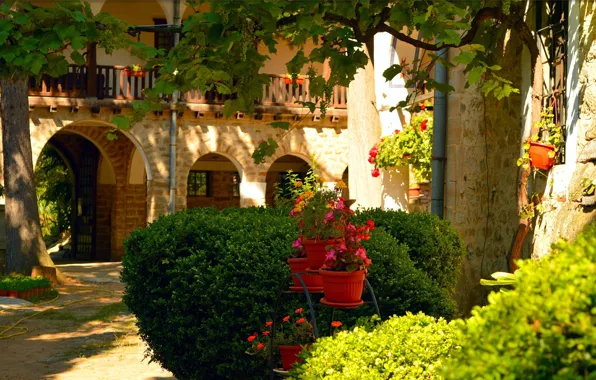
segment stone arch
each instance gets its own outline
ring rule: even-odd
[[[292,170],[302,176],[306,174],[309,168],[312,168],[312,161],[300,154],[288,153],[289,154],[280,155],[268,166],[265,178],[266,187],[265,188],[265,198],[266,204],[270,205],[274,204],[276,190],[276,185],[284,182],[285,174],[288,170]]]
[[[244,176],[244,169],[237,159],[229,154],[215,151],[217,152],[205,152],[196,160],[191,165],[181,169],[178,174],[186,174],[177,186],[185,196],[184,203],[187,208],[214,206],[220,209],[230,207],[240,207],[240,185]],[[191,189],[198,190],[193,186],[189,186],[189,179],[193,180],[193,184],[203,183],[207,180],[206,187],[199,187],[207,192],[204,194],[194,194],[188,190]]]

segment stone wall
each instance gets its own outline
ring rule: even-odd
[[[345,110],[330,111],[329,116],[317,120],[307,116],[297,123],[294,114],[263,114],[260,120],[248,117],[223,119],[213,112],[198,113],[187,111],[179,119],[177,147],[176,193],[176,210],[213,204],[218,207],[265,205],[267,173],[276,159],[285,155],[294,155],[310,163],[314,155],[319,173],[325,182],[335,182],[342,178],[348,159],[346,120]],[[56,99],[42,98],[31,112],[30,126],[34,162],[52,137],[70,157],[83,155],[75,142],[84,139],[91,141],[99,150],[112,179],[110,183],[99,184],[97,195],[97,257],[102,260],[119,260],[124,254],[123,241],[133,229],[144,226],[169,210],[169,131],[170,115],[167,110],[161,115],[150,115],[114,140],[109,140],[106,132],[114,126],[109,123],[115,111],[105,106],[99,113],[92,113],[89,107],[81,106],[76,113]],[[187,180],[190,169],[197,160],[208,153],[219,153],[232,161],[241,175],[240,198],[231,197],[225,177],[233,173],[217,174],[213,199],[187,199]],[[278,139],[280,146],[274,156],[261,165],[255,164],[251,156],[256,146],[269,138]],[[136,148],[144,161],[146,183],[133,185],[129,182],[131,177],[131,159]],[[297,125],[289,131],[275,130],[266,124],[280,119]],[[55,113],[39,102],[59,102]],[[73,158],[71,163],[76,171],[77,160]],[[144,178],[137,173],[134,178]]]
[[[557,165],[552,169],[546,184],[545,195],[543,202],[545,209],[537,219],[533,244],[532,257],[539,258],[549,253],[550,246],[560,238],[573,241],[585,226],[596,221],[596,209],[593,203],[594,198],[584,196],[582,182],[584,178],[596,180],[596,42],[596,18],[594,14],[596,7],[595,2],[580,2],[577,10],[579,14],[578,37],[579,63],[578,90],[579,96],[578,109],[569,109],[568,116],[578,112],[577,120],[568,117],[568,158],[564,165]],[[573,91],[572,84],[568,82],[568,91]],[[567,107],[573,107],[573,100]],[[575,142],[576,147],[569,146]]]
[[[479,284],[479,280],[496,271],[507,271],[507,258],[517,226],[516,193],[517,161],[521,134],[521,99],[518,94],[499,102],[491,97],[484,99],[477,87],[464,89],[465,75],[460,66],[449,71],[449,82],[456,90],[448,95],[447,154],[445,177],[445,216],[459,232],[465,242],[467,253],[456,290],[456,297],[461,310],[466,313],[475,305],[483,303],[486,292]],[[495,64],[503,66],[500,75],[514,82],[518,88],[521,82],[520,65],[522,47],[517,39],[510,39],[501,43]]]

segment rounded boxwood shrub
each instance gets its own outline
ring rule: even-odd
[[[457,309],[456,303],[423,271],[416,268],[414,262],[408,257],[407,245],[399,244],[397,240],[382,229],[374,230],[370,241],[363,242],[372,263],[369,272],[368,278],[377,298],[382,317],[385,318],[395,314],[402,315],[409,311],[414,313],[421,312],[432,316],[449,318],[453,317]],[[369,309],[366,313],[370,315]]]
[[[465,322],[460,322],[460,332],[461,350],[445,364],[444,376],[449,379],[475,379],[480,378],[503,379],[594,379],[596,371],[596,225],[592,225],[573,243],[563,243],[556,245],[550,256],[540,261],[523,261],[516,273],[517,283],[512,291],[490,293],[489,305],[473,310],[473,316]]]
[[[273,310],[278,285],[289,272],[285,259],[291,255],[291,243],[296,237],[297,229],[290,218],[270,215],[263,211],[241,209],[233,211],[219,212],[214,209],[204,208],[186,211],[163,217],[146,228],[134,231],[125,242],[126,254],[123,260],[122,280],[126,283],[124,301],[137,318],[140,333],[151,349],[152,358],[180,379],[263,378],[265,369],[262,360],[246,355],[246,336],[252,331],[256,331]]]
[[[356,219],[361,222],[370,219],[374,220],[376,226],[383,228],[400,242],[407,244],[409,257],[415,262],[416,267],[424,271],[444,289],[452,294],[456,285],[461,266],[462,260],[466,252],[463,241],[457,232],[448,221],[440,219],[436,216],[428,213],[408,213],[401,211],[386,211],[379,209],[366,209],[357,212]]]
[[[292,378],[305,380],[312,379],[346,380],[422,379],[438,378],[438,370],[445,359],[456,345],[454,324],[441,319],[436,319],[421,313],[414,315],[409,313],[405,316],[393,317],[373,329],[357,327],[351,331],[342,331],[334,336],[320,339],[307,352],[303,353],[303,363],[294,367],[291,372]]]
[[[246,355],[247,344],[246,337],[252,331],[258,331],[264,321],[269,319],[273,310],[278,286],[290,272],[286,260],[291,255],[292,245],[298,234],[294,221],[285,212],[275,209],[254,208],[217,210],[212,208],[197,208],[161,218],[144,229],[135,230],[125,242],[126,254],[123,260],[122,280],[127,284],[124,299],[130,310],[137,316],[140,334],[150,347],[152,358],[181,379],[241,379],[262,378],[267,366],[261,359]],[[455,309],[453,301],[422,271],[415,268],[407,253],[406,248],[383,230],[377,230],[365,245],[373,262],[369,278],[379,302],[383,317],[410,311],[450,317]],[[351,321],[360,315],[371,315],[371,311],[363,309],[353,313]],[[295,302],[305,303],[303,297],[296,297]],[[329,316],[323,313],[319,320],[326,321]]]

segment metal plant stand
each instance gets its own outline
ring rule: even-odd
[[[282,294],[299,294],[303,293],[306,297],[311,317],[311,322],[313,329],[313,335],[316,340],[319,336],[317,321],[311,294],[323,294],[323,291],[310,292],[304,282],[301,275],[310,274],[307,272],[299,272],[288,275],[285,279],[291,279],[293,275],[298,279],[302,287],[302,292],[298,291],[289,291],[284,289],[287,285],[287,281],[281,283],[278,288],[276,302],[272,321],[271,338],[271,342],[274,342],[277,323],[278,312],[281,300]],[[366,288],[371,297],[371,301],[358,306],[343,307],[337,306],[333,306],[322,303],[319,304],[332,309],[331,321],[333,321],[336,310],[353,310],[363,305],[372,303],[380,319],[381,316],[376,297],[368,279],[365,276],[365,282]],[[287,376],[289,372],[274,367],[273,350],[273,344],[269,344],[269,356],[270,378],[271,380],[275,378],[275,375],[283,376]]]

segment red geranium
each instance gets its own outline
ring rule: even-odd
[[[427,128],[427,122],[428,122],[427,120],[423,120],[420,125],[421,131],[425,131]]]
[[[380,172],[378,168],[374,168],[371,172],[372,177],[376,177],[375,178],[380,176]]]

